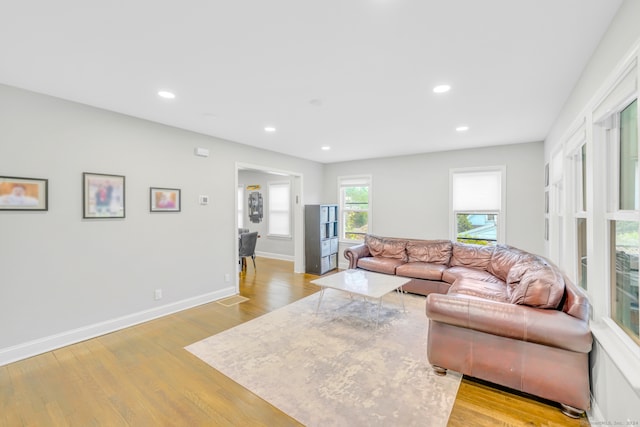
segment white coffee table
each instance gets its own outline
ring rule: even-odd
[[[322,288],[320,294],[316,310],[317,315],[324,293],[325,289],[329,288],[339,290],[368,298],[378,299],[378,308],[376,320],[376,326],[378,325],[379,317],[383,296],[393,291],[400,291],[400,297],[404,313],[405,310],[402,286],[410,281],[410,279],[403,277],[372,272],[358,269],[350,269],[310,281]]]

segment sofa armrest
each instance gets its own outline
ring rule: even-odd
[[[344,256],[349,262],[349,269],[353,269],[357,268],[357,263],[359,258],[370,256],[370,253],[367,245],[363,243],[347,248],[344,252]]]
[[[465,328],[490,334],[554,347],[587,354],[592,348],[592,336],[587,321],[580,320],[561,311],[546,309],[540,309],[526,306],[456,295],[431,294],[427,297],[426,306],[426,313],[430,320]]]

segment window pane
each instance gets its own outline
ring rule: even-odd
[[[346,177],[340,179],[339,187],[340,189],[340,199],[341,217],[340,226],[341,234],[340,238],[348,240],[362,241],[364,237],[369,231],[369,225],[370,217],[369,212],[371,208],[370,199],[371,184],[369,178],[359,177]]]
[[[490,214],[482,213],[456,213],[457,227],[457,241],[467,243],[486,245],[495,245],[497,241],[497,235],[498,215],[494,213]]]
[[[270,212],[269,219],[269,234],[282,235],[289,235],[289,221],[290,219],[289,212]]]
[[[484,171],[482,172],[454,172],[452,176],[452,185],[453,211],[468,210],[497,210],[501,209],[501,171]]]
[[[584,218],[577,218],[577,240],[578,262],[578,285],[587,290],[587,220]]]
[[[638,137],[637,114],[637,102],[636,100],[620,113],[620,199],[620,204],[619,208],[622,210],[635,210],[639,209],[638,178]]]
[[[611,221],[612,247],[611,251],[612,259],[612,282],[615,286],[612,290],[612,317],[622,328],[628,334],[640,343],[638,319],[638,301],[639,297],[638,278],[639,228],[640,223],[632,221]]]
[[[359,186],[357,187],[344,187],[344,210],[368,210],[369,206],[369,186]]]
[[[282,183],[269,183],[268,187],[269,191],[268,196],[269,213],[268,222],[268,233],[272,235],[279,235],[290,236],[290,185],[287,181]]]
[[[362,239],[364,235],[368,232],[368,212],[363,212],[345,211],[343,220],[344,222],[344,229],[345,239],[357,240]]]
[[[269,204],[270,210],[278,211],[279,210],[289,210],[289,184],[274,184],[269,186]]]

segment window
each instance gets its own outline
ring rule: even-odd
[[[290,198],[290,182],[286,181],[280,182],[272,182],[268,183],[268,234],[274,236],[290,237]]]
[[[620,113],[620,137],[619,160],[620,169],[619,174],[619,210],[639,210],[639,196],[638,191],[640,187],[638,184],[638,144],[637,101],[634,101]]]
[[[577,273],[577,284],[586,290],[587,288],[587,219],[579,217],[576,221],[576,226],[577,260],[578,264]]]
[[[341,239],[348,241],[362,241],[365,234],[370,233],[371,209],[371,176],[363,177],[338,177],[340,208],[342,217],[340,222],[341,234]]]
[[[565,209],[571,209],[571,204],[565,200],[565,155],[564,150],[560,149],[551,155],[550,168],[549,193],[549,213],[548,217],[549,223],[549,234],[552,236],[565,236],[565,227],[568,227],[570,232],[574,230],[565,223]],[[567,254],[568,250],[566,243],[564,239],[550,239],[549,254],[556,261],[558,265],[564,266],[566,262],[573,262],[573,254]],[[571,175],[569,172],[569,179]]]
[[[631,338],[640,343],[638,304],[639,297],[638,276],[638,260],[640,245],[640,221],[638,159],[638,123],[637,100],[634,100],[620,112],[612,128],[614,137],[610,137],[609,155],[615,178],[610,183],[611,187],[608,216],[610,227],[609,233],[610,245],[610,259],[611,317]]]
[[[586,148],[586,144],[584,141],[584,130],[580,134],[581,145],[574,151],[572,156],[573,164],[574,213],[575,235],[575,261],[576,281],[578,285],[587,290],[587,208],[586,199],[587,195],[586,186],[587,157]]]
[[[576,174],[575,178],[576,186],[576,212],[586,212],[587,208],[586,174],[587,167],[586,164],[587,159],[586,148],[586,143],[583,143],[574,157],[576,169],[575,167]]]
[[[451,193],[453,220],[452,232],[454,240],[461,242],[485,245],[493,245],[504,240],[504,209],[503,205],[504,201],[502,184],[505,167],[492,168],[457,170],[451,170]]]
[[[245,203],[244,196],[244,189],[242,185],[239,185],[238,188],[237,192],[238,192],[237,196],[238,210],[238,227],[243,229],[244,225],[244,207]]]

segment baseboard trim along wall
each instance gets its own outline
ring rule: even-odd
[[[1,366],[79,342],[129,327],[161,317],[236,294],[236,287],[229,287],[213,292],[135,313],[106,321],[67,331],[14,346],[0,349],[0,366]]]
[[[256,251],[256,256],[280,260],[289,261],[293,262],[295,260],[294,256],[290,255],[285,255],[276,253],[262,252]]]

